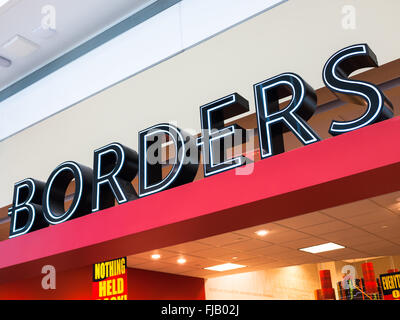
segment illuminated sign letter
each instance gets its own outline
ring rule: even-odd
[[[317,103],[317,97],[313,88],[309,85],[300,77],[292,73],[284,73],[254,85],[258,126],[261,155],[262,159],[284,152],[283,134],[284,124],[288,127],[304,145],[320,141],[319,137],[311,128],[306,121],[310,119],[316,109]],[[288,106],[281,110],[279,108],[279,100],[287,97],[293,95]]]
[[[370,83],[361,81],[347,79],[351,73],[359,69],[367,67],[378,67],[377,59],[374,53],[367,44],[360,44],[345,48],[334,54],[326,63],[323,70],[323,79],[326,86],[340,98],[358,104],[367,106],[367,110],[360,118],[350,121],[333,121],[329,131],[330,135],[337,135],[358,129],[365,126],[393,117],[393,107],[391,103],[385,96],[378,87]]]
[[[54,225],[64,222],[72,218],[76,218],[87,214],[91,212],[91,204],[92,182],[93,174],[91,169],[74,162],[65,162],[57,167],[51,174],[46,184],[42,202],[43,206],[43,215],[49,224]],[[68,210],[65,211],[64,206],[65,195],[69,184],[73,179],[75,182],[75,191],[72,202]]]
[[[42,182],[32,179],[26,179],[17,183],[16,183],[14,187],[13,204],[8,213],[11,217],[10,230],[9,238],[13,238],[42,228],[48,226],[43,217],[41,204],[42,196],[45,184]]]
[[[197,172],[199,160],[195,138],[186,133],[182,130],[170,124],[160,124],[139,132],[139,196],[142,197],[149,195],[187,183],[192,182]],[[166,177],[162,179],[162,167],[161,152],[163,137],[171,139],[175,148],[174,159],[172,162],[172,167]],[[150,147],[154,149],[156,145],[156,151],[153,155],[149,151]]]
[[[137,152],[122,145],[117,143],[113,143],[94,151],[93,187],[92,198],[92,212],[114,206],[115,199],[120,204],[137,199],[138,196],[131,183],[131,182],[137,174],[138,166],[138,157]]]
[[[244,165],[246,162],[246,158],[241,156],[226,160],[226,149],[246,142],[246,131],[236,124],[226,127],[223,125],[225,120],[249,111],[249,105],[248,101],[236,93],[230,95],[200,107],[202,134],[197,143],[199,146],[203,146],[203,154],[204,176],[206,177]],[[227,140],[239,132],[239,139],[234,139],[234,142],[229,144]]]

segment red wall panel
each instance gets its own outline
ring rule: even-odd
[[[82,268],[56,274],[56,290],[44,290],[41,285],[42,277],[30,279],[13,281],[0,285],[0,300],[92,300],[92,267],[88,266]],[[128,299],[131,300],[205,300],[204,279],[169,274],[128,268]]]

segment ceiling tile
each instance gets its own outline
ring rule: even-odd
[[[328,233],[320,235],[321,238],[334,242],[339,242],[340,240],[347,239],[351,238],[352,239],[360,238],[369,236],[371,234],[367,232],[360,229],[354,227],[350,229],[333,232]]]
[[[284,242],[287,242],[300,239],[308,238],[311,237],[307,234],[293,230],[290,231],[282,232],[281,232],[274,234],[268,234],[265,238],[266,241],[276,244],[280,244]]]
[[[198,251],[194,254],[194,256],[210,258],[218,258],[224,256],[224,257],[230,255],[234,256],[239,253],[237,251],[226,248],[215,247],[210,249]]]
[[[128,256],[127,259],[127,265],[128,267],[132,267],[137,265],[147,263],[148,261],[148,260],[140,258],[138,258],[134,256]]]
[[[328,216],[318,212],[314,212],[312,213],[306,214],[287,219],[281,220],[276,222],[277,224],[294,229],[298,230],[299,229],[307,227],[324,223],[332,222],[335,220],[334,219]]]
[[[396,191],[398,192],[395,192],[379,196],[370,198],[370,200],[383,207],[389,208],[390,207],[396,206],[397,207],[399,206],[399,202],[395,200],[400,199],[400,191]]]
[[[392,242],[400,245],[400,237],[395,237],[397,238],[391,238],[390,241]]]
[[[234,255],[228,254],[230,255],[222,256],[218,257],[219,260],[222,260],[233,263],[236,263],[242,260],[248,259],[255,258],[260,255],[252,254],[251,254],[247,252],[239,252]]]
[[[391,243],[387,244],[388,243],[384,244],[381,242],[382,243],[375,244],[371,244],[358,248],[361,250],[368,253],[369,255],[374,256],[396,255],[400,255],[400,245],[396,245]]]
[[[249,240],[250,238],[243,235],[232,233],[227,233],[219,235],[202,239],[197,241],[198,242],[202,244],[206,244],[212,246],[222,246],[242,241]]]
[[[286,267],[291,265],[291,263],[290,262],[282,261],[277,261],[275,262],[269,263],[264,265],[256,266],[259,268],[264,270],[265,269],[272,269]]]
[[[384,221],[371,224],[365,225],[361,227],[365,231],[377,234],[383,233],[398,232],[398,235],[400,235],[400,232],[397,231],[400,230],[400,218],[396,220]]]
[[[243,241],[227,245],[224,246],[224,248],[227,248],[240,251],[246,251],[253,250],[269,246],[272,244],[264,241],[254,239],[250,239],[250,240]]]
[[[365,213],[357,216],[353,216],[347,217],[344,216],[340,218],[348,223],[358,227],[374,223],[376,223],[384,221],[394,221],[398,219],[398,217],[394,216],[389,210],[381,208],[378,209],[371,212]]]
[[[254,258],[253,258],[240,261],[241,262],[236,262],[239,264],[249,266],[249,267],[261,265],[269,263],[276,262],[277,260],[272,258],[266,257],[260,257],[262,256]]]
[[[254,254],[261,255],[269,257],[279,256],[286,252],[292,251],[292,249],[276,245],[273,245],[268,247],[255,250],[249,252],[250,254]]]
[[[172,252],[181,253],[185,253],[189,254],[198,251],[207,249],[211,247],[211,246],[206,244],[195,241],[190,242],[172,246],[163,248],[163,250],[172,251]]]
[[[382,241],[372,242],[367,244],[363,244],[356,247],[356,249],[365,252],[371,252],[371,250],[381,250],[386,248],[397,247],[399,247],[390,242],[385,240],[380,240]],[[383,254],[379,254],[377,255],[381,255]]]
[[[353,237],[343,238],[335,242],[339,244],[349,248],[355,248],[361,245],[378,242],[384,240],[372,234],[369,234],[369,235],[357,237]]]
[[[152,261],[151,256],[154,254],[160,254],[162,258],[168,258],[176,255],[176,253],[170,252],[163,249],[158,249],[160,250],[154,250],[133,255],[132,257],[144,259],[147,261]]]
[[[182,257],[186,259],[187,261],[184,265],[188,266],[189,267],[197,269],[200,268],[204,268],[213,265],[221,264],[221,261],[216,260],[209,258],[197,257],[189,255],[179,255],[174,257],[163,260],[164,263],[169,263],[174,265],[178,265],[177,260]]]
[[[362,200],[360,201],[354,202],[352,203],[339,206],[327,209],[321,210],[321,212],[333,217],[347,217],[360,215],[368,212],[373,211],[379,207],[374,203],[368,200]]]
[[[156,261],[151,261],[144,264],[141,264],[137,266],[135,266],[135,268],[140,269],[149,270],[158,271],[166,269],[171,265],[169,264],[168,264]]]
[[[167,267],[168,268],[162,269],[162,272],[167,273],[177,274],[181,274],[185,272],[195,271],[197,269],[184,265],[172,265],[172,264]]]
[[[366,257],[369,255],[365,253],[364,252],[347,248],[342,249],[334,250],[317,254],[319,256],[335,260],[340,260],[344,259],[357,258]]]
[[[311,238],[306,238],[288,242],[281,243],[281,247],[282,246],[294,249],[299,249],[317,245],[321,244],[326,243],[326,240],[314,237],[309,237]]]
[[[202,269],[197,269],[199,270],[193,270],[185,272],[182,272],[182,275],[194,277],[201,277],[199,278],[207,277],[209,275],[214,275],[215,273],[215,271],[206,270]]]
[[[263,240],[272,235],[283,232],[288,231],[290,231],[290,229],[279,225],[274,223],[267,223],[269,224],[265,224],[253,227],[235,231],[236,234],[239,234],[258,239],[263,239]],[[268,234],[264,237],[262,237],[262,238],[255,233],[256,232],[260,230],[267,230]]]
[[[335,220],[335,221],[314,226],[304,228],[299,230],[299,231],[312,235],[319,235],[332,232],[344,230],[352,228],[352,226],[346,223],[341,221]]]

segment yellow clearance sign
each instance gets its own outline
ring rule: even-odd
[[[93,265],[93,283],[92,290],[94,300],[127,300],[128,294],[127,278],[126,261],[126,257],[121,258],[109,261],[97,263]]]
[[[385,300],[400,300],[400,272],[395,272],[397,273],[384,274],[380,275],[381,284],[384,297]]]

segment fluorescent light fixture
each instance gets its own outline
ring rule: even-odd
[[[0,0],[0,7],[1,7],[8,3],[10,0]]]
[[[300,249],[299,250],[315,254],[334,250],[341,249],[345,248],[345,247],[331,242],[329,243],[327,243],[310,247],[306,248]]]
[[[255,232],[258,236],[262,237],[267,235],[269,232],[266,230],[260,230]]]
[[[237,264],[229,263],[225,263],[227,264],[223,264],[210,267],[204,268],[204,269],[208,270],[221,272],[231,270],[233,270],[246,267],[247,266]]]
[[[155,254],[151,255],[151,257],[153,260],[157,260],[161,258],[161,255],[159,254]]]
[[[178,264],[184,264],[188,261],[184,258],[181,258],[177,260]]]

